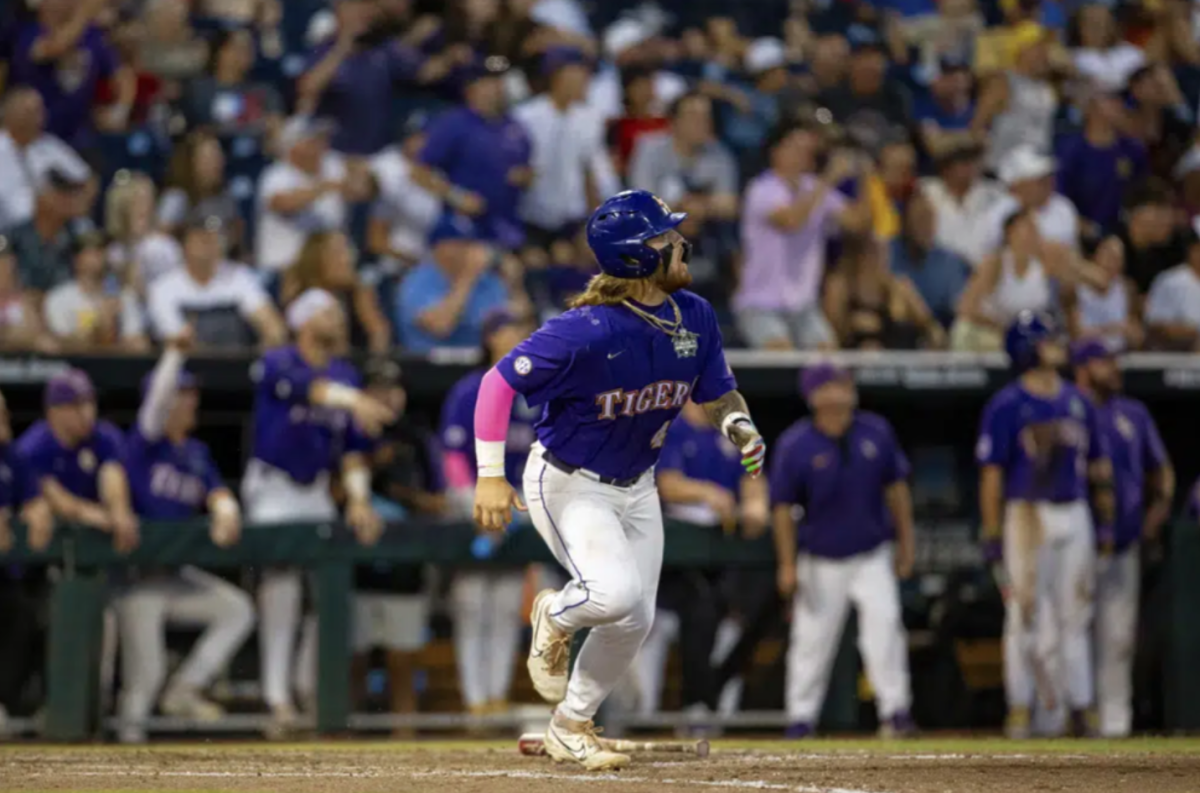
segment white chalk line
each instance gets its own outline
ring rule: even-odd
[[[513,770],[484,770],[478,771],[438,770],[426,771],[380,770],[259,771],[251,769],[234,771],[165,770],[124,766],[109,769],[93,766],[89,770],[59,769],[53,772],[32,772],[29,776],[82,777],[111,776],[141,778],[246,778],[250,779],[335,778],[399,779],[448,778],[468,779],[489,778],[505,778],[556,781],[587,784],[601,782],[624,784],[647,784],[691,787],[789,791],[793,793],[885,793],[850,788],[813,786],[770,782],[763,780],[717,780],[667,779],[619,774],[566,774]]]

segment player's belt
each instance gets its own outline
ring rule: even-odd
[[[543,459],[547,464],[568,475],[581,471],[589,478],[602,484],[623,488],[631,487],[640,480],[641,474],[633,477],[625,478],[607,477],[582,469],[578,466],[571,465],[563,461],[547,449],[542,455]]]

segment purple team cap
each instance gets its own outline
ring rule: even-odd
[[[44,402],[46,407],[51,407],[74,404],[94,400],[95,394],[93,385],[88,375],[83,370],[73,368],[52,377],[46,384],[44,395]]]
[[[825,362],[804,369],[800,378],[800,391],[805,400],[810,400],[815,391],[823,386],[836,381],[848,381],[851,377],[846,370],[834,364]]]
[[[325,290],[317,288],[310,288],[304,292],[289,305],[286,312],[286,320],[289,328],[294,331],[298,330],[317,314],[331,307],[339,305],[337,300],[332,294]]]
[[[1075,366],[1081,366],[1094,359],[1113,357],[1113,352],[1102,339],[1092,337],[1078,340],[1071,346],[1071,363]]]

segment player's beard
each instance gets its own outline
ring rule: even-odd
[[[691,286],[693,278],[686,262],[682,260],[683,254],[682,246],[677,245],[672,249],[669,262],[660,269],[657,278],[657,286],[663,291],[669,294]]]

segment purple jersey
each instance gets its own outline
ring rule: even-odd
[[[43,479],[51,477],[62,487],[76,497],[91,501],[99,501],[98,473],[102,465],[109,462],[119,462],[122,453],[123,439],[120,430],[107,421],[97,421],[90,437],[72,448],[64,447],[52,433],[47,422],[43,420],[35,423],[16,442],[16,455],[25,469],[30,488],[37,486]]]
[[[449,393],[442,412],[440,432],[443,450],[451,452],[458,452],[466,455],[472,472],[476,471],[476,463],[474,443],[474,412],[479,390],[485,371],[480,370],[470,373],[456,383]],[[542,413],[542,409],[530,407],[522,395],[518,394],[514,400],[506,442],[505,468],[507,481],[520,490],[525,464],[532,444],[536,438],[534,424]]]
[[[360,384],[359,374],[348,361],[334,360],[323,370],[316,370],[303,359],[295,346],[269,351],[255,366],[252,376],[255,381],[254,442],[252,457],[286,473],[298,484],[312,484],[322,472],[333,470],[345,453],[370,451],[372,443],[355,425],[348,411],[309,404],[308,397],[310,387],[316,380],[325,380],[358,388]]]
[[[1008,385],[991,398],[985,407],[976,448],[976,460],[981,466],[998,465],[1004,470],[1004,493],[1006,500],[1066,503],[1087,499],[1087,462],[1109,458],[1107,439],[1100,431],[1096,410],[1091,401],[1072,384],[1062,381],[1059,393],[1050,399],[1032,395],[1016,383]]]
[[[888,422],[880,416],[859,410],[842,438],[832,438],[819,431],[808,418],[791,426],[781,437],[772,454],[769,477],[772,506],[799,505],[805,510],[797,528],[797,547],[813,555],[826,558],[844,558],[868,552],[894,537],[895,530],[886,504],[885,493],[889,486],[909,477],[910,465]]]
[[[0,510],[8,509],[15,512],[31,497],[25,479],[22,475],[23,469],[16,457],[15,446],[3,443],[0,447]]]
[[[666,436],[657,470],[676,470],[690,479],[712,482],[738,495],[745,470],[741,463],[741,452],[713,426],[694,426],[684,419],[674,421]]]
[[[1097,407],[1097,417],[1101,432],[1105,435],[1111,455],[1116,503],[1115,545],[1119,551],[1139,539],[1142,526],[1146,474],[1168,464],[1167,453],[1155,423],[1145,405],[1136,399],[1118,396]]]
[[[563,462],[618,479],[635,478],[655,464],[670,425],[689,398],[699,403],[712,402],[737,387],[726,361],[715,315],[709,303],[691,292],[681,290],[673,295],[683,317],[680,331],[673,338],[623,306],[592,306],[574,309],[552,319],[497,364],[502,377],[533,407],[547,406],[535,427],[540,442]],[[660,318],[672,321],[675,310],[666,302],[656,307],[641,307]]]
[[[224,486],[206,444],[191,437],[178,445],[164,437],[154,440],[147,438],[140,428],[135,427],[127,436],[123,459],[129,481],[133,508],[138,516],[153,520],[179,520],[193,517],[204,512],[207,498],[211,492]]]

